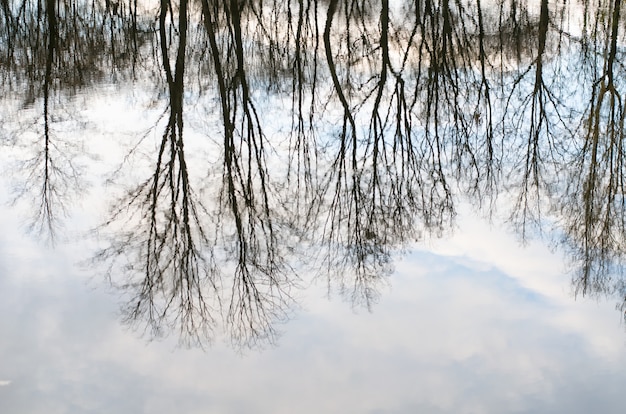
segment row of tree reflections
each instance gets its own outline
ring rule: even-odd
[[[152,173],[126,191],[101,229],[110,238],[97,259],[109,264],[109,276],[128,296],[126,317],[156,334],[178,331],[185,342],[202,344],[211,339],[217,326],[225,327],[236,344],[253,345],[274,338],[276,322],[287,317],[294,304],[294,290],[306,283],[299,276],[312,271],[357,303],[371,306],[391,268],[391,254],[426,233],[440,234],[452,226],[458,197],[466,197],[489,213],[497,197],[512,201],[508,215],[523,237],[551,223],[561,246],[570,254],[576,293],[625,295],[621,269],[626,247],[624,116],[624,21],[620,0],[582,0],[578,3],[507,0],[160,0],[1,0],[0,41],[2,80],[5,91],[19,91],[23,106],[42,108],[32,157],[24,165],[25,183],[21,194],[34,197],[34,228],[50,236],[73,190],[80,188],[81,172],[72,164],[78,138],[53,132],[56,112],[73,92],[104,82],[150,83],[167,93],[166,123],[152,160]],[[220,128],[198,132],[216,145],[220,166],[203,179],[195,179],[184,144],[184,110],[190,99],[209,100],[215,109],[205,115]],[[206,191],[206,181],[219,188]]]

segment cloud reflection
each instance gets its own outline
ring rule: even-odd
[[[367,412],[403,413],[410,412],[459,413],[482,412],[517,412],[620,413],[626,401],[620,385],[626,381],[624,349],[618,345],[607,351],[600,343],[623,344],[623,335],[611,304],[576,303],[566,294],[555,296],[549,285],[532,284],[534,270],[506,271],[493,261],[478,259],[460,249],[453,255],[416,250],[395,263],[396,270],[391,276],[392,283],[373,312],[351,308],[332,293],[330,300],[325,286],[313,286],[302,299],[303,308],[287,325],[277,347],[241,355],[219,340],[210,351],[178,349],[175,337],[148,344],[116,322],[117,303],[106,292],[87,286],[81,276],[70,270],[61,253],[44,249],[32,250],[33,260],[50,263],[43,274],[36,276],[25,263],[11,268],[1,263],[7,277],[0,278],[0,312],[8,317],[0,319],[0,332],[12,342],[0,341],[3,376],[15,381],[0,393],[0,412],[59,413],[108,412],[169,413],[175,410],[186,413]],[[463,231],[478,250],[507,244],[476,227],[474,231]],[[1,242],[2,257],[17,257],[16,251],[31,245],[16,233],[14,243]],[[520,269],[538,251],[519,249],[511,253],[509,267]],[[539,260],[548,270],[538,276],[549,278],[559,277],[549,269],[559,268],[559,258],[548,254]]]

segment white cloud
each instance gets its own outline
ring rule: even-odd
[[[0,380],[0,386],[6,386],[10,385],[12,381],[6,380]]]

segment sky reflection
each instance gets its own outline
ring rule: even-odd
[[[316,1],[146,2],[146,10],[116,2],[25,2],[0,8],[0,67],[5,95],[0,128],[1,201],[17,200],[13,207],[0,206],[0,413],[340,413],[623,412],[626,359],[623,320],[611,301],[574,300],[573,293],[624,296],[626,158],[624,120],[623,13],[618,2],[585,2],[581,16],[551,2],[460,2]],[[537,241],[522,249],[517,242],[548,220],[560,224],[552,236],[570,256],[572,272],[563,268],[564,259]],[[518,237],[486,223],[460,205],[468,200],[490,214],[491,203],[511,203],[503,212],[517,227]],[[412,240],[447,232],[457,224],[456,211],[461,211],[455,235],[415,245]],[[98,240],[84,238],[84,231],[101,223]],[[53,247],[26,237],[29,233],[58,243]],[[181,348],[185,335],[198,349]]]
[[[522,249],[508,233],[469,216],[462,217],[457,236],[413,249],[396,263],[396,269],[373,312],[351,306],[320,283],[302,293],[301,308],[289,322],[277,328],[282,332],[276,345],[260,350],[237,353],[225,339],[219,339],[208,349],[180,349],[175,337],[150,341],[119,323],[117,298],[98,279],[74,267],[79,247],[68,244],[46,249],[21,234],[15,211],[3,209],[0,221],[5,232],[0,245],[0,331],[0,413],[98,413],[115,412],[154,413],[317,413],[321,412],[398,413],[416,412],[445,413],[520,412],[619,413],[626,402],[621,385],[626,381],[625,333],[613,303],[572,299],[560,258],[538,242]]]

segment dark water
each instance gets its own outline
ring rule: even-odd
[[[324,0],[274,1],[2,1],[0,11],[0,61],[3,92],[0,127],[4,235],[0,240],[0,412],[12,412],[463,412],[622,412],[625,361],[623,261],[626,211],[624,172],[624,21],[621,2],[492,2]]]

